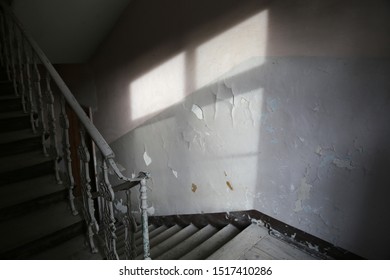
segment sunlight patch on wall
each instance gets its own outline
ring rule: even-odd
[[[184,53],[180,53],[142,76],[131,83],[129,87],[130,96],[131,120],[135,120],[141,118],[150,117],[167,108],[181,101],[184,97],[184,90],[185,58]]]
[[[200,88],[211,82],[244,61],[254,57],[264,56],[266,53],[268,26],[268,13],[266,10],[249,18],[228,30],[213,38],[200,46],[196,49],[196,57],[197,59],[195,83],[197,88]]]

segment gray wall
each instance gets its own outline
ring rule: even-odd
[[[52,63],[82,63],[87,62],[90,57],[114,25],[117,19],[130,0],[117,0],[113,1],[101,0],[69,0],[65,1],[59,0],[12,0],[12,7],[17,17],[21,21],[25,28],[39,44],[49,58]]]
[[[92,60],[97,85],[98,109],[95,120],[103,135],[109,139],[126,174],[148,171],[152,173],[150,196],[150,212],[159,215],[256,209],[294,226],[367,258],[389,258],[390,228],[387,222],[390,180],[384,170],[389,164],[390,113],[390,83],[387,77],[390,69],[390,32],[389,5],[387,1],[239,1],[173,1],[137,1],[132,3]],[[123,200],[116,202],[117,212],[124,211]]]

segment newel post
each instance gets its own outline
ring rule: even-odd
[[[143,239],[143,243],[144,259],[146,260],[150,260],[150,247],[149,243],[148,222],[148,218],[147,207],[148,209],[147,202],[147,191],[146,178],[143,178],[140,183],[141,187],[140,188],[141,208],[142,214],[142,223]]]

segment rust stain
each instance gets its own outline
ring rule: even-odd
[[[197,186],[196,184],[192,183],[192,189],[191,187],[192,192],[196,193],[194,192],[196,192],[198,187]]]
[[[233,187],[229,181],[226,181],[226,185],[230,188],[229,189],[233,191],[234,190]]]

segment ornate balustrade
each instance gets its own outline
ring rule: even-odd
[[[82,215],[87,225],[87,235],[90,247],[92,252],[97,252],[97,247],[93,241],[101,239],[105,257],[109,259],[118,259],[116,244],[116,231],[113,204],[115,197],[115,191],[126,191],[128,203],[128,210],[123,222],[125,229],[125,248],[126,258],[133,259],[135,251],[134,233],[136,228],[134,218],[131,213],[131,205],[130,188],[140,185],[143,238],[144,259],[149,259],[149,250],[146,183],[149,178],[149,173],[141,173],[135,178],[126,177],[119,169],[114,159],[114,152],[88,117],[58,73],[38,45],[26,32],[7,4],[0,2],[0,63],[6,71],[6,75],[13,85],[15,94],[20,98],[23,111],[30,116],[31,128],[34,133],[40,135],[42,140],[42,154],[53,159],[53,167],[56,179],[58,184],[67,183],[69,204],[73,215],[79,215],[73,193],[75,185],[74,175],[72,171],[72,158],[79,157],[81,170]],[[66,110],[66,104],[72,109],[77,116],[82,127],[80,133],[81,144],[78,148],[78,154],[72,156],[69,137],[69,121]],[[87,133],[97,148],[97,156],[101,159],[100,170],[98,174],[97,191],[93,192],[91,188],[90,164],[92,151],[88,148],[85,137]],[[124,183],[117,187],[112,187],[109,180],[108,172],[109,168]],[[100,211],[98,216],[95,207],[94,199],[98,201]],[[61,172],[65,172],[67,178],[61,178]],[[58,131],[57,117],[62,131]],[[52,90],[53,84],[57,87],[56,91]],[[59,136],[62,141],[57,141]]]

